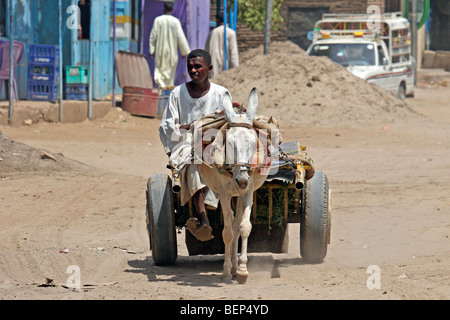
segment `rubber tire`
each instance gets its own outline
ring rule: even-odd
[[[305,188],[302,191],[301,217],[300,226],[300,253],[304,262],[312,264],[322,263],[327,253],[327,247],[329,242],[330,230],[331,226],[330,221],[329,198],[329,188],[327,176],[321,171],[316,171],[312,179],[307,181]]]
[[[405,86],[402,82],[399,86],[397,93],[397,98],[398,98],[403,101],[405,101],[406,97],[406,91]]]
[[[149,236],[150,244],[150,248],[152,252],[152,257],[156,265],[173,265],[177,258],[177,245],[174,202],[174,197],[172,189],[172,182],[168,175],[164,174],[156,174],[148,179],[147,188],[147,208],[146,213],[147,225],[147,229]]]

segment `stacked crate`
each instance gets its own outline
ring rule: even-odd
[[[27,96],[28,100],[49,101],[56,102],[58,98],[58,88],[60,72],[59,69],[59,54],[60,56],[59,46],[51,45],[29,44],[29,52]]]
[[[65,66],[65,95],[67,100],[88,100],[88,90],[89,76],[88,78],[89,71],[88,67],[82,66]]]

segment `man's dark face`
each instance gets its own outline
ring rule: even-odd
[[[212,68],[211,64],[208,66],[205,59],[202,57],[195,57],[190,59],[189,59],[187,63],[187,70],[191,78],[194,83],[201,83],[207,79]]]

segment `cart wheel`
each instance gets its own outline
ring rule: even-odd
[[[171,178],[164,174],[156,174],[148,179],[147,192],[147,208],[146,212],[147,224],[147,230],[149,235],[150,245],[153,259],[156,265],[170,265],[174,264],[177,257],[177,245],[175,219],[174,203]]]
[[[327,252],[327,246],[329,242],[330,230],[329,188],[327,176],[321,171],[316,171],[312,179],[308,181],[302,192],[301,217],[300,230],[300,253],[303,260],[307,263],[321,263],[325,257]]]

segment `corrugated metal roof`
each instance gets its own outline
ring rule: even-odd
[[[118,51],[116,58],[117,73],[119,85],[123,88],[126,87],[135,87],[144,88],[148,89],[153,88],[153,83],[149,66],[146,57],[142,54],[135,53],[123,51]]]

